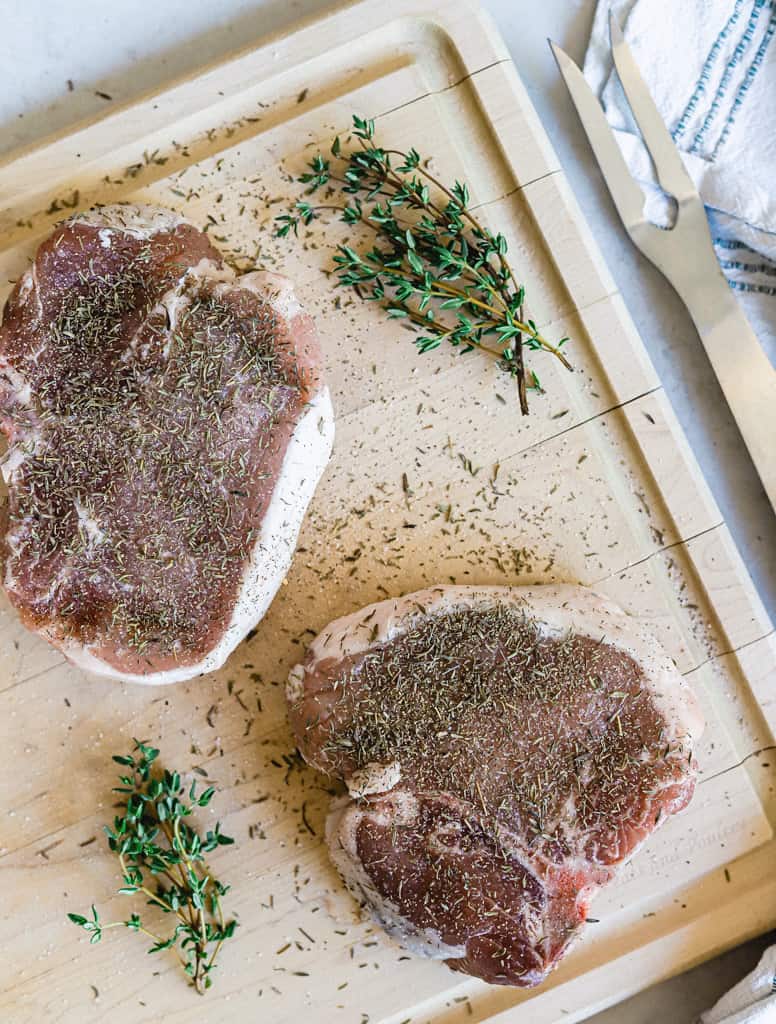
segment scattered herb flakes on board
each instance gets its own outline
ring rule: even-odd
[[[124,895],[143,894],[149,904],[176,918],[173,930],[162,936],[146,925],[138,913],[132,913],[127,920],[103,923],[93,904],[90,917],[69,912],[68,918],[91,934],[91,943],[99,942],[107,929],[121,927],[144,934],[153,941],[149,954],[173,949],[192,986],[202,995],[211,984],[211,974],[223,942],[232,937],[238,922],[225,920],[220,900],[230,889],[214,878],[203,858],[219,846],[232,844],[234,840],[221,832],[218,823],[202,837],[187,821],[195,807],[207,807],[214,793],[212,786],[197,795],[195,782],[191,784],[186,801],[180,775],[177,771],[153,772],[153,764],[159,754],[158,750],[136,740],[133,755],[114,756],[113,760],[129,771],[119,777],[122,784],[113,791],[124,795],[123,815],[116,815],[112,827],[105,826],[109,846],[118,856],[124,884],[117,892]]]
[[[542,391],[536,371],[525,368],[526,350],[551,352],[568,370],[572,367],[561,350],[568,338],[553,344],[543,337],[533,320],[524,316],[525,291],[507,260],[508,244],[503,234],[489,232],[472,214],[467,184],[456,181],[450,189],[429,172],[427,163],[415,149],[404,151],[380,148],[374,141],[374,121],[354,116],[352,132],[344,140],[336,136],[328,159],[318,153],[308,164],[309,170],[297,179],[307,186],[307,194],[321,193],[326,202],[297,201],[292,211],[277,218],[277,234],[283,237],[314,220],[322,211],[338,211],[347,225],[363,225],[375,235],[375,246],[361,250],[339,244],[334,258],[340,285],[352,287],[361,298],[379,302],[389,317],[410,323],[416,331],[415,343],[421,353],[432,351],[446,341],[465,353],[477,349],[493,357],[501,369],[516,379],[522,414],[528,413],[527,391]],[[351,198],[336,202],[338,191]]]

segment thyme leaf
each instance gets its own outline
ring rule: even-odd
[[[415,328],[415,344],[422,355],[448,342],[464,354],[478,349],[493,358],[501,370],[516,379],[521,412],[528,414],[527,391],[542,392],[537,374],[525,367],[525,351],[551,353],[569,370],[573,369],[562,351],[568,337],[551,344],[524,311],[525,292],[507,259],[508,245],[505,236],[485,228],[472,212],[467,184],[457,181],[449,188],[433,175],[417,150],[384,149],[376,143],[374,121],[354,116],[350,134],[335,138],[328,157],[316,153],[299,179],[309,197],[322,192],[326,202],[315,204],[306,198],[296,202],[291,211],[276,218],[279,238],[294,234],[327,211],[337,211],[347,225],[361,225],[370,231],[373,244],[357,249],[344,243],[337,246],[334,262],[339,285],[352,288],[362,299],[378,302],[390,319],[401,319]]]

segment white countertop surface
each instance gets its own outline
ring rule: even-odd
[[[776,522],[685,309],[668,284],[633,248],[619,223],[547,47],[549,35],[579,61],[584,56],[595,0],[483,0],[502,32],[586,216],[641,333],[685,431],[772,618],[776,621]],[[76,121],[105,110],[113,102],[123,102],[331,5],[331,0],[88,0],[55,4],[50,0],[0,0],[3,28],[0,34],[0,158]],[[669,1024],[692,1024],[700,1011],[754,965],[766,941],[758,940],[596,1017],[595,1024],[644,1024],[662,1019]]]

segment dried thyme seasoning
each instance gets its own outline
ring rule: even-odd
[[[525,292],[507,259],[507,238],[484,227],[473,214],[467,184],[457,181],[449,188],[429,171],[429,163],[414,149],[406,151],[381,148],[374,140],[375,122],[354,116],[351,135],[334,140],[329,159],[318,153],[298,180],[313,194],[321,195],[323,202],[297,201],[292,212],[278,217],[277,235],[286,236],[330,209],[339,212],[345,224],[365,227],[376,244],[361,249],[339,244],[334,259],[340,285],[353,288],[361,298],[378,302],[390,318],[403,321],[416,330],[415,345],[424,354],[447,342],[466,353],[476,349],[494,358],[501,369],[516,379],[522,414],[528,413],[527,391],[542,389],[535,370],[526,368],[526,351],[552,353],[568,370],[572,368],[561,350],[568,338],[550,343],[524,311]]]
[[[315,703],[311,704],[306,739],[320,754],[319,763],[335,774],[347,776],[369,765],[400,763],[403,783],[423,791],[453,793],[509,828],[520,830],[552,857],[567,850],[568,799],[573,799],[573,834],[607,826],[613,809],[647,805],[657,788],[692,773],[690,738],[666,739],[665,722],[644,683],[642,670],[628,654],[605,643],[576,634],[545,635],[538,624],[513,607],[499,606],[427,615],[405,633],[341,665],[330,682],[331,715],[320,721]]]
[[[154,772],[153,767],[160,751],[136,740],[132,755],[114,756],[113,760],[128,771],[119,777],[122,784],[113,791],[124,796],[123,813],[114,817],[113,827],[105,826],[109,847],[118,857],[124,885],[117,892],[124,895],[145,895],[148,905],[175,919],[173,930],[161,936],[135,912],[125,920],[103,923],[94,905],[89,916],[69,912],[68,918],[89,933],[92,943],[100,942],[107,929],[123,927],[146,936],[153,942],[148,953],[173,950],[183,970],[198,993],[203,994],[211,985],[213,972],[222,943],[233,936],[237,922],[225,920],[220,900],[230,889],[215,879],[203,858],[222,845],[232,844],[234,840],[222,833],[218,823],[202,837],[188,821],[195,807],[205,808],[215,792],[210,786],[198,795],[193,782],[188,792],[188,802],[184,799],[180,774],[174,771]]]
[[[18,452],[24,457],[11,494],[9,525],[21,574],[33,562],[41,580],[25,597],[31,617],[56,618],[61,633],[82,643],[98,643],[106,636],[139,659],[195,660],[207,647],[219,613],[226,613],[257,533],[257,507],[277,441],[273,431],[280,417],[303,398],[304,384],[290,355],[282,351],[277,318],[270,306],[242,293],[218,290],[205,281],[187,280],[177,285],[181,270],[159,246],[130,241],[110,267],[95,264],[50,299],[53,314],[45,322],[45,359],[27,358],[22,369],[33,390],[29,410],[16,405],[11,412],[23,428]],[[175,322],[159,304],[160,296],[173,285],[178,287]]]

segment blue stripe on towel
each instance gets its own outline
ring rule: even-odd
[[[723,269],[738,270],[754,274],[757,273],[767,276],[776,276],[776,265],[767,263],[753,264],[737,260],[719,259],[720,265]]]
[[[723,100],[726,94],[735,70],[742,60],[746,51],[752,40],[758,20],[767,0],[754,0],[753,7],[746,26],[730,60],[728,61],[712,102],[700,128],[696,134],[688,151],[695,154],[700,151],[704,136],[715,120]]]
[[[758,274],[770,278],[776,277],[776,263],[764,262],[762,255],[741,241],[733,239],[713,238],[713,244],[718,253],[719,262],[731,289],[741,292],[762,294],[768,296],[776,296],[776,285],[762,283],[752,279]],[[720,256],[720,252],[731,252],[735,251],[752,257],[759,262],[749,262],[744,259],[736,259]],[[730,272],[743,275],[742,277],[731,277]]]
[[[728,137],[737,114],[749,89],[752,84],[763,61],[768,46],[776,31],[776,13],[772,13],[770,18],[768,27],[755,56],[737,93],[732,107],[719,138],[711,154],[711,161],[716,158],[720,149]]]
[[[764,294],[770,296],[776,296],[776,286],[759,285],[741,281],[733,280],[728,280],[728,284],[732,289],[743,292]]]
[[[714,238],[713,241],[713,246],[724,249],[749,249],[743,241],[730,239]]]
[[[701,97],[705,92],[711,71],[718,57],[723,44],[739,19],[744,0],[736,0],[734,10],[727,22],[721,30],[712,46],[701,70],[699,79],[680,119],[671,133],[675,141],[683,135]]]

